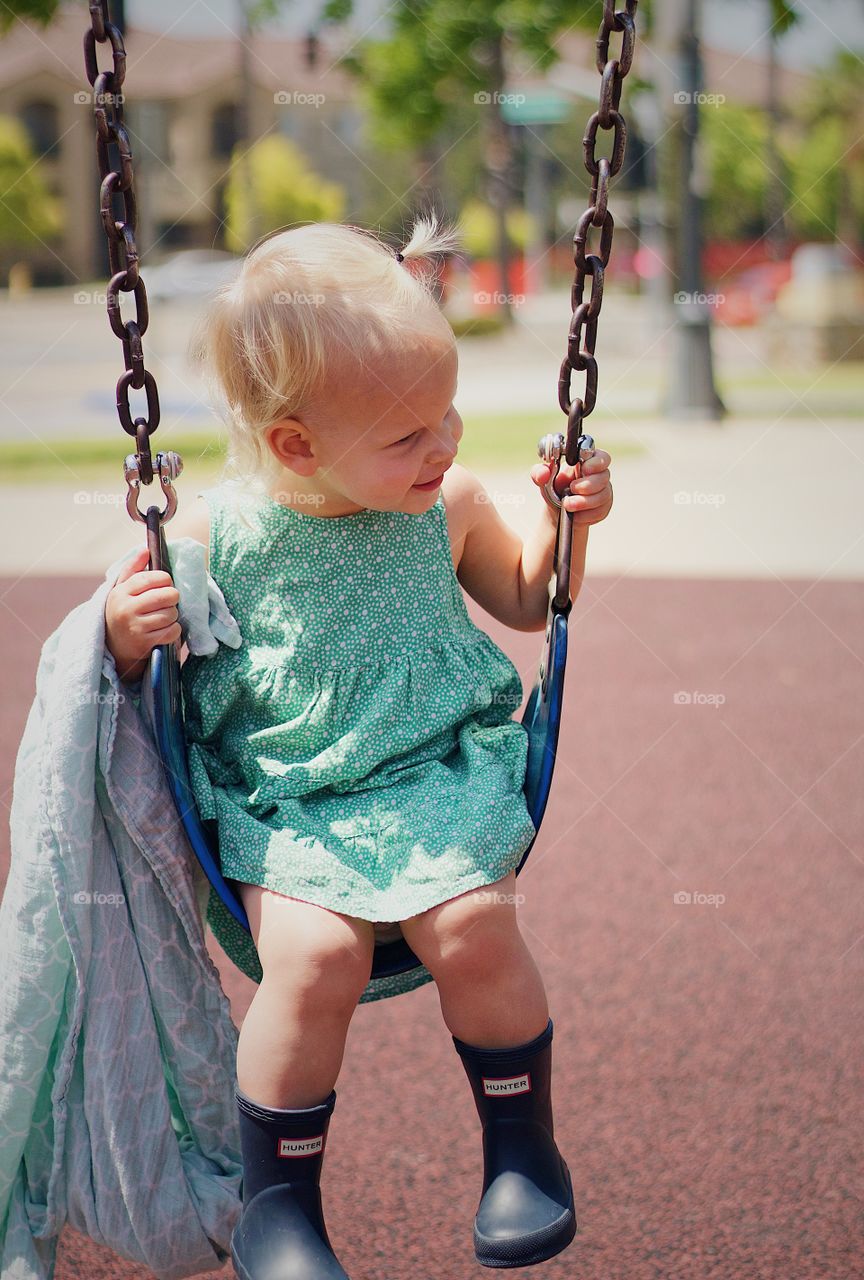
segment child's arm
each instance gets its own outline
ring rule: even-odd
[[[544,499],[542,513],[533,534],[524,543],[501,518],[478,478],[461,466],[452,468],[447,505],[457,504],[459,526],[465,531],[464,547],[456,575],[466,591],[494,617],[517,631],[541,631],[546,623],[558,514]],[[583,464],[583,479],[574,479],[576,469],[561,465],[557,489],[564,487],[562,481],[569,483],[570,494],[565,497],[565,506],[574,511],[571,568],[571,598],[577,598],[584,575],[588,525],[604,519],[611,507],[612,493],[608,470],[610,455],[600,450]],[[540,487],[550,478],[551,466],[541,463],[531,469],[532,478]]]

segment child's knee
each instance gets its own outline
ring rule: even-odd
[[[402,923],[403,932],[409,944],[436,979],[445,978],[451,970],[475,974],[491,972],[511,958],[515,946],[523,944],[516,919],[515,900],[511,883],[514,878],[511,873],[501,881],[481,887],[440,904],[430,910]]]
[[[374,931],[371,922],[355,919],[318,906],[265,891],[256,943],[265,981],[271,986],[280,986],[295,1002],[305,1003],[314,1011],[352,1009],[370,978],[374,945]]]

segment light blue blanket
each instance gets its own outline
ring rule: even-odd
[[[12,863],[0,913],[0,1274],[3,1280],[51,1280],[63,1223],[169,1280],[217,1269],[227,1260],[231,1232],[240,1212],[241,1159],[234,1097],[237,1033],[203,934],[206,919],[231,959],[253,979],[261,976],[253,939],[233,921],[203,875],[177,818],[138,689],[123,685],[104,643],[104,609],[108,593],[132,552],[112,564],[94,595],[69,614],[42,647],[35,694],[16,761],[11,814]],[[216,653],[220,643],[238,648],[243,639],[218,586],[206,571],[203,546],[182,537],[167,545],[183,637],[192,654]],[[431,981],[429,970],[421,965],[404,974],[370,980],[360,1002],[387,998]]]
[[[230,1235],[240,1211],[240,1147],[233,1094],[237,1035],[219,978],[205,945],[202,921],[209,889],[187,847],[145,722],[129,689],[122,684],[104,644],[104,605],[123,559],[112,566],[92,597],[71,612],[42,648],[37,687],[16,762],[11,821],[12,865],[0,913],[0,1269],[3,1280],[52,1280],[58,1237],[64,1222],[168,1280],[218,1268],[227,1260]],[[201,595],[203,560],[180,540],[171,545],[172,565],[182,594],[198,602],[184,624],[190,651],[206,652],[232,640],[232,622],[219,592]]]

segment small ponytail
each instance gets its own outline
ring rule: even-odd
[[[396,261],[401,262],[408,259],[422,259],[430,257],[434,254],[451,252],[459,247],[459,234],[455,228],[444,226],[439,216],[433,212],[418,217],[414,223],[410,237],[406,245],[396,253]]]

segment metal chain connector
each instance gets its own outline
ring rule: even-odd
[[[607,207],[609,181],[622,169],[628,129],[619,108],[623,80],[631,69],[635,44],[635,17],[638,0],[625,0],[625,8],[615,11],[613,0],[603,0],[603,16],[596,43],[598,71],[601,75],[598,110],[589,117],[583,141],[583,161],[591,180],[589,205],[579,220],[573,240],[575,272],[571,295],[571,317],[566,355],[559,372],[559,405],[568,418],[564,455],[571,466],[578,465],[585,438],[581,431],[583,419],[593,411],[597,396],[597,363],[594,355],[598,319],[602,304],[605,271],[611,252],[615,221]],[[611,157],[596,158],[595,148],[598,129],[613,132]],[[571,376],[574,371],[586,372],[585,392],[581,397],[572,395]],[[585,252],[591,226],[600,228],[599,245],[596,252]],[[612,32],[622,33],[621,48],[617,58],[608,56]],[[584,300],[586,276],[591,278],[590,296]]]
[[[558,376],[559,405],[567,417],[567,434],[547,434],[538,443],[538,456],[553,469],[542,490],[547,504],[558,511],[558,526],[550,587],[550,609],[560,612],[569,611],[573,514],[553,487],[563,458],[582,475],[582,463],[595,454],[593,437],[582,432],[583,419],[593,411],[597,398],[598,368],[594,353],[606,269],[612,249],[614,221],[608,206],[609,181],[620,171],[625,153],[627,133],[625,120],[619,109],[623,80],[631,68],[635,44],[635,16],[638,0],[625,0],[625,9],[616,11],[613,0],[603,0],[603,16],[597,39],[597,67],[601,76],[598,110],[589,117],[583,141],[583,161],[591,180],[589,206],[579,219],[573,239],[575,272],[571,293],[571,313],[566,354]],[[594,156],[598,129],[614,133],[610,158]],[[583,396],[571,394],[571,378],[574,371],[586,373]],[[608,56],[612,32],[623,34],[618,58]],[[596,252],[586,252],[591,226],[601,229]],[[584,299],[586,276],[591,280],[589,298]],[[547,628],[547,644],[551,635],[551,621]]]
[[[91,87],[96,128],[96,147],[100,178],[100,215],[107,239],[110,279],[107,289],[107,314],[112,331],[121,341],[125,370],[117,382],[116,399],[119,420],[125,432],[135,437],[137,453],[128,457],[124,468],[128,484],[130,458],[134,461],[135,485],[150,484],[158,474],[167,502],[160,518],[164,522],[170,519],[176,507],[176,495],[159,459],[176,458],[182,470],[179,455],[172,453],[151,455],[150,438],[160,423],[160,405],[155,377],[145,368],[142,340],[149,321],[146,290],[139,271],[140,257],[136,241],[137,215],[131,143],[122,115],[125,95],[121,92],[126,72],[126,53],[122,33],[110,20],[107,0],[91,0],[89,7],[91,26],[83,35],[85,70]],[[129,400],[129,388],[146,392],[147,417],[133,417]],[[134,320],[122,321],[119,293],[134,293],[136,314]],[[113,68],[101,71],[97,62],[97,44],[110,44]],[[137,507],[137,488],[126,502],[133,519],[144,519]],[[119,172],[111,167],[108,143],[115,143],[119,160]],[[114,197],[119,195],[123,206],[122,222],[115,219]]]

